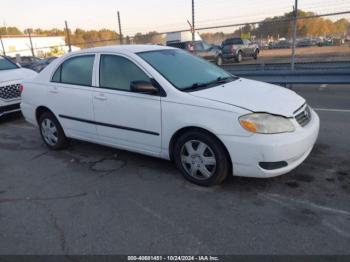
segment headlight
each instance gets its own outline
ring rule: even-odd
[[[254,133],[269,134],[281,133],[290,132],[294,132],[295,128],[293,124],[290,120],[286,118],[281,116],[277,116],[265,113],[252,113],[254,114],[245,115],[239,118],[239,121],[242,127],[249,131]]]

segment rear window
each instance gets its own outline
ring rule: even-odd
[[[186,46],[187,48],[187,43],[183,42],[174,42],[172,43],[167,43],[167,47],[168,46],[172,47],[186,50],[187,49]]]
[[[238,45],[243,44],[243,43],[242,39],[236,38],[232,38],[234,39],[228,39],[224,41],[223,45]]]
[[[56,71],[52,79],[53,82],[56,82],[77,85],[88,86],[92,86],[92,78],[93,66],[95,55],[86,55],[84,56],[80,56],[71,58],[65,61]]]

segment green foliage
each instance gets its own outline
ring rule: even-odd
[[[155,31],[151,31],[151,32],[144,34],[138,33],[134,36],[133,41],[134,44],[164,44],[165,40],[159,33]]]
[[[16,27],[0,27],[0,35],[22,35],[23,33]]]
[[[335,22],[329,19],[327,19],[320,17],[315,18],[298,19],[297,24],[297,33],[298,37],[311,37],[328,36],[332,35],[337,36],[346,34],[347,30],[349,29],[350,23],[347,19],[341,19]],[[279,16],[271,17],[267,18],[255,28],[250,31],[252,35],[256,35],[258,38],[266,38],[270,36],[276,37],[283,37],[290,38],[292,34],[293,24],[292,18],[294,13],[292,12]],[[298,10],[298,17],[305,17],[317,15],[315,13]]]
[[[258,38],[269,38],[267,37],[279,38],[283,37],[287,38],[291,38],[293,29],[292,24],[293,12],[285,14],[282,16],[269,17],[265,19],[258,25],[247,24],[231,33],[225,34],[221,32],[215,33],[205,33],[200,36],[208,42],[218,44],[222,42],[224,39],[232,37],[239,37],[248,33],[257,37]],[[336,36],[338,37],[346,35],[350,27],[350,23],[348,19],[343,18],[333,22],[332,20],[319,17],[318,18],[298,19],[297,26],[297,33],[298,37],[308,37],[331,36]],[[315,15],[315,13],[298,10],[298,17],[306,17]]]
[[[119,43],[119,34],[118,34],[114,31],[108,29],[94,30],[85,30],[77,28],[72,34],[71,32],[71,41],[72,45],[78,46],[82,48],[92,47],[106,45],[111,45]],[[67,39],[66,37],[66,41],[67,43]]]

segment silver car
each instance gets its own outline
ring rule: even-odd
[[[257,60],[260,50],[257,44],[253,43],[249,40],[238,38],[229,38],[231,39],[226,39],[222,44],[222,56],[224,60],[224,61],[233,60],[234,60],[239,63],[243,60],[243,57],[252,57]]]

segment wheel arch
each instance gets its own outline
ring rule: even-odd
[[[191,126],[186,126],[188,127],[184,127],[176,131],[172,136],[169,143],[169,156],[171,161],[173,161],[173,149],[176,142],[179,137],[187,132],[195,130],[198,131],[206,133],[211,136],[213,137],[222,145],[229,160],[229,163],[232,170],[232,160],[230,155],[225,145],[220,139],[219,137],[218,137],[212,132],[206,129],[201,127]]]
[[[39,120],[41,115],[46,112],[49,112],[53,114],[54,115],[55,115],[48,107],[44,106],[40,106],[36,108],[35,113],[36,120],[39,125]]]

